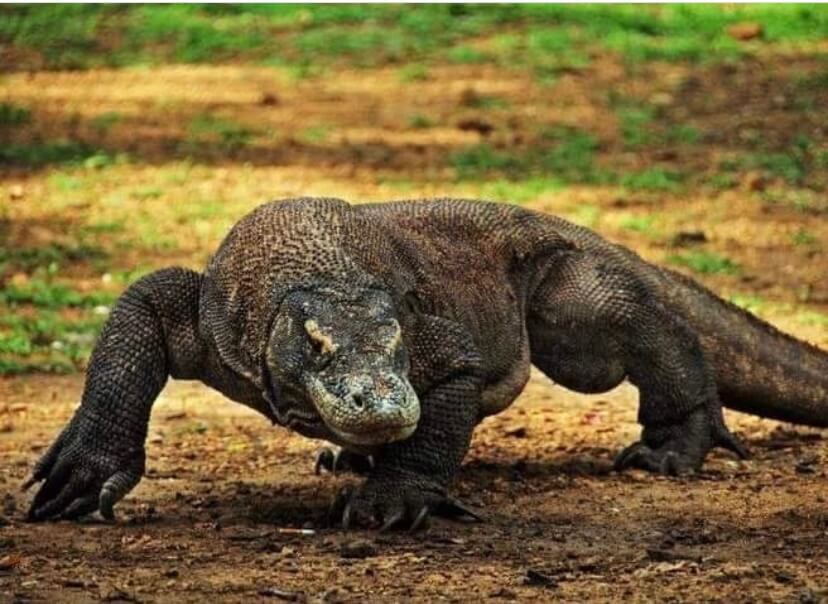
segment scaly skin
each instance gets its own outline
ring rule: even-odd
[[[352,207],[340,200],[307,198],[265,204],[244,218],[230,232],[203,274],[181,269],[160,270],[131,286],[118,301],[94,351],[80,408],[35,469],[31,482],[45,480],[30,506],[31,520],[80,516],[96,509],[111,518],[113,506],[139,481],[144,469],[144,444],[151,407],[168,376],[201,381],[301,434],[330,441],[345,448],[344,465],[369,472],[364,486],[339,498],[334,506],[344,525],[422,526],[429,513],[472,514],[448,493],[478,421],[507,407],[521,393],[532,363],[561,385],[580,392],[603,392],[628,378],[640,391],[641,440],[620,453],[617,468],[635,466],[671,475],[697,469],[714,445],[745,453],[724,425],[720,400],[742,410],[818,426],[828,425],[828,354],[785,335],[727,303],[686,278],[648,264],[633,253],[561,219],[505,205],[459,200],[400,202]],[[322,453],[317,466],[335,469],[334,454]]]

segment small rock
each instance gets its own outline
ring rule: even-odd
[[[357,540],[343,544],[340,550],[341,557],[351,559],[361,559],[373,556],[377,554],[377,550],[376,546],[373,542],[366,540]]]
[[[741,22],[730,26],[727,30],[728,35],[737,40],[746,41],[762,37],[764,32],[762,24],[755,22]]]
[[[759,192],[763,191],[767,188],[768,180],[763,173],[756,171],[751,171],[746,173],[742,179],[741,184],[745,190],[753,192]]]
[[[291,602],[302,602],[306,600],[304,593],[285,590],[274,587],[260,589],[257,594],[264,597],[269,597]]]
[[[280,100],[276,94],[272,92],[264,92],[260,99],[260,104],[267,106],[277,106],[280,104]]]
[[[488,122],[482,119],[474,117],[463,119],[457,123],[457,128],[462,131],[474,131],[484,136],[486,136],[494,130],[494,126]]]
[[[706,234],[702,231],[680,231],[674,235],[670,241],[670,245],[674,247],[684,247],[695,244],[704,243],[708,241]]]
[[[517,599],[517,594],[513,591],[506,588],[500,588],[488,594],[490,598],[498,598],[510,600],[514,600]]]
[[[9,197],[14,200],[22,199],[24,195],[24,191],[23,186],[19,184],[14,184],[9,189]]]

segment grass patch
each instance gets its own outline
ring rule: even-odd
[[[85,143],[76,141],[51,141],[40,143],[18,144],[14,143],[0,146],[0,164],[4,163],[9,165],[36,168],[57,164],[84,164],[91,163],[90,167],[98,167],[116,162],[118,158]]]
[[[655,112],[653,108],[642,106],[628,106],[617,109],[622,139],[627,149],[636,149],[650,144],[655,140],[655,136],[652,130],[652,125],[655,118]]]
[[[203,113],[194,117],[188,125],[188,134],[187,147],[195,147],[205,142],[217,143],[223,150],[232,152],[244,148],[258,134],[248,127],[226,119],[207,113]]]
[[[756,43],[738,43],[727,34],[727,26],[742,21],[756,21],[764,27],[764,45],[793,41],[810,42],[828,38],[828,12],[823,7],[800,5],[784,6],[762,5],[729,6],[703,5],[630,6],[587,5],[363,5],[235,5],[8,5],[0,10],[0,42],[18,51],[8,55],[18,59],[12,68],[70,69],[164,62],[262,61],[303,68],[310,74],[319,66],[345,64],[359,67],[422,60],[451,60],[462,63],[492,60],[531,69],[545,79],[565,69],[579,69],[589,63],[590,48],[603,47],[619,53],[629,62],[655,61],[701,62],[731,59],[754,51]],[[488,37],[498,42],[481,50],[477,42]]]
[[[420,114],[415,114],[409,118],[408,123],[409,127],[413,129],[425,129],[430,128],[434,126],[434,121],[427,116]]]
[[[818,243],[818,237],[805,229],[801,227],[798,230],[791,234],[791,241],[794,245],[804,247],[811,247]]]
[[[626,217],[621,221],[620,226],[622,229],[633,232],[642,234],[650,237],[654,237],[658,235],[658,230],[656,226],[657,218],[652,215],[645,215],[643,216],[630,216]]]
[[[682,174],[676,171],[667,170],[659,168],[652,168],[641,171],[622,174],[618,182],[624,187],[632,190],[655,191],[676,191],[681,188],[684,178]]]
[[[545,130],[532,146],[509,151],[496,149],[487,144],[474,145],[453,155],[450,159],[460,178],[483,178],[495,175],[500,175],[512,179],[519,179],[534,175],[552,179],[562,183],[587,182],[599,182],[604,175],[595,165],[595,154],[598,148],[598,141],[590,134],[584,131],[571,128],[557,127]]]
[[[60,265],[75,262],[84,262],[106,260],[109,256],[107,252],[99,246],[82,243],[71,245],[66,245],[58,243],[54,243],[37,247],[18,247],[0,248],[0,276],[15,271],[30,272],[38,268]]]
[[[728,300],[732,303],[752,313],[760,315],[768,309],[768,302],[758,295],[746,294],[737,294],[729,295]]]
[[[822,313],[815,311],[804,311],[796,314],[796,319],[800,324],[812,326],[828,327],[828,314]]]
[[[13,307],[24,304],[30,304],[38,308],[51,309],[58,309],[67,307],[88,308],[110,305],[116,298],[109,292],[97,292],[81,293],[74,290],[65,285],[41,278],[33,278],[23,284],[16,285],[10,283],[0,290],[0,304]]]
[[[325,142],[329,137],[331,133],[331,129],[328,125],[318,124],[317,125],[311,126],[303,130],[299,135],[299,139],[307,143],[314,144],[320,144]]]
[[[400,80],[403,82],[419,82],[428,80],[429,76],[429,72],[426,65],[419,63],[412,63],[401,68],[399,74]]]
[[[723,274],[728,275],[736,275],[741,273],[741,267],[736,263],[726,257],[713,252],[701,250],[697,250],[688,253],[671,255],[667,258],[667,262],[674,265],[686,267],[698,274],[709,275]]]
[[[13,103],[4,102],[0,104],[0,128],[5,129],[21,126],[30,122],[32,118],[31,112],[28,108],[13,104]]]
[[[9,314],[0,317],[0,374],[15,374],[39,371],[64,373],[77,370],[86,362],[90,355],[96,338],[107,316],[106,312],[94,311],[85,312],[80,316],[65,317],[61,313],[51,310],[39,310],[35,313],[25,316]]]

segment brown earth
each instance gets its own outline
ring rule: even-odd
[[[828,447],[824,433],[730,413],[728,420],[755,453],[749,462],[714,453],[699,476],[669,480],[633,471],[619,476],[610,470],[613,454],[636,437],[635,390],[628,385],[602,396],[578,397],[536,375],[513,408],[481,424],[456,486],[457,493],[487,516],[483,525],[435,521],[425,533],[380,535],[324,528],[327,505],[340,487],[356,478],[313,475],[313,455],[320,445],[287,432],[197,384],[172,383],[155,406],[148,447],[148,476],[118,508],[119,522],[27,524],[21,520],[29,498],[18,490],[32,464],[69,416],[82,390],[82,376],[28,376],[0,379],[0,601],[466,601],[474,599],[542,601],[820,601],[828,598]],[[758,132],[773,146],[797,123],[820,145],[827,139],[817,111],[790,108],[798,93],[793,81],[810,73],[812,60],[794,54],[728,69],[650,66],[632,76],[614,62],[598,57],[587,73],[564,74],[551,92],[525,77],[481,67],[434,68],[426,81],[404,84],[392,70],[343,72],[333,79],[292,82],[267,69],[236,67],[182,67],[7,76],[0,83],[3,98],[33,107],[35,120],[26,137],[79,139],[134,158],[126,165],[63,171],[16,169],[2,172],[6,246],[61,240],[83,226],[124,219],[127,234],[97,234],[95,242],[113,253],[109,270],[182,264],[200,267],[230,223],[264,199],[309,193],[332,194],[355,200],[446,194],[499,196],[481,184],[456,182],[446,161],[453,150],[485,139],[505,148],[524,145],[539,122],[588,126],[603,140],[599,159],[635,169],[657,164],[701,174],[742,149],[746,135]],[[784,184],[749,173],[733,186],[718,191],[693,181],[685,190],[658,194],[584,185],[538,192],[525,205],[578,218],[581,207],[596,208],[590,226],[657,262],[676,252],[669,242],[681,232],[704,231],[708,248],[740,263],[740,274],[703,277],[719,293],[762,297],[762,315],[788,331],[828,349],[828,326],[803,314],[828,312],[825,206],[818,193],[789,203]],[[702,146],[624,151],[607,97],[607,90],[666,105],[666,116],[712,133]],[[212,140],[187,142],[186,121],[206,110],[258,130],[250,145],[216,151]],[[63,276],[79,289],[100,287],[102,275],[91,262],[69,266]],[[507,108],[485,111],[469,106],[467,90],[506,99]],[[124,117],[107,132],[97,131],[87,121],[110,110]],[[631,217],[655,215],[654,233],[623,228]],[[437,124],[427,129],[409,128],[407,119],[422,112]],[[79,179],[82,189],[61,188],[60,178]],[[195,163],[181,162],[182,144],[197,157]],[[796,246],[793,236],[806,231],[813,241]],[[307,133],[322,123],[328,131],[324,138]]]

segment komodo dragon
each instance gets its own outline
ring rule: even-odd
[[[152,404],[169,377],[198,380],[301,434],[338,444],[343,454],[325,450],[316,463],[329,469],[339,466],[367,470],[367,481],[339,498],[342,524],[417,528],[429,514],[475,514],[447,492],[479,421],[508,407],[526,385],[532,364],[561,386],[583,393],[605,392],[628,378],[640,391],[641,440],[621,451],[614,466],[674,474],[697,470],[710,449],[720,445],[744,457],[745,451],[724,425],[722,406],[800,424],[828,427],[828,353],[780,332],[677,273],[651,265],[632,252],[563,219],[503,204],[464,200],[405,201],[352,206],[339,199],[301,198],[262,204],[234,226],[203,273],[174,267],[154,272],[129,287],[115,305],[92,354],[80,407],[38,464],[26,486],[45,479],[30,507],[29,519],[74,518],[97,510],[111,520],[114,505],[138,483],[145,469],[145,443]]]

